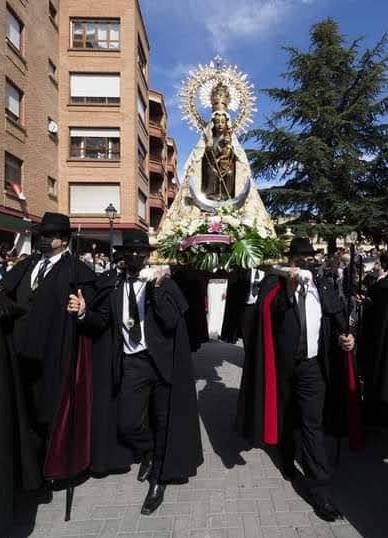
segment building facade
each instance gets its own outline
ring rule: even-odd
[[[157,230],[165,213],[175,197],[177,185],[177,152],[175,142],[172,138],[168,136],[168,117],[165,105],[163,94],[154,90],[150,90],[149,95],[149,156],[150,212],[150,227]]]
[[[0,202],[0,243],[7,239],[11,245],[16,232],[29,229],[31,222],[38,222],[45,211],[59,211],[70,215],[73,228],[79,228],[82,246],[100,239],[106,244],[110,237],[110,224],[105,208],[113,206],[116,211],[114,222],[115,242],[121,243],[123,231],[129,228],[158,228],[161,219],[174,197],[176,188],[176,145],[167,133],[167,113],[162,93],[149,90],[149,43],[138,0],[54,0],[34,2],[30,0],[7,0],[1,3],[0,11],[3,45],[0,67],[0,93],[5,105],[4,129],[0,129],[0,169],[4,170],[2,198]]]
[[[146,228],[149,222],[148,131],[148,93],[149,45],[146,31],[137,1],[113,0],[61,0],[59,43],[59,106],[60,139],[58,145],[59,153],[59,210],[70,215],[73,225],[81,230],[81,237],[108,238],[109,222],[105,214],[106,207],[111,203],[117,211],[114,225],[116,232],[115,241],[119,242],[122,230],[133,227]]]
[[[35,2],[27,0],[8,0],[0,3],[0,42],[2,43],[0,57],[0,90],[1,102],[5,104],[5,115],[3,125],[0,129],[0,166],[2,181],[2,196],[0,202],[0,242],[12,245],[15,232],[21,232],[29,228],[31,222],[38,221],[43,212],[57,209],[58,170],[58,87],[57,68],[59,59],[58,38],[58,0],[52,0],[45,2]]]

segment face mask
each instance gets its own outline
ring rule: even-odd
[[[41,236],[39,244],[39,248],[43,255],[44,254],[48,254],[52,249],[53,238],[51,237]]]
[[[315,260],[302,260],[300,264],[300,268],[302,269],[311,271],[313,274],[319,266],[319,262],[318,264]]]
[[[141,255],[127,254],[125,257],[125,262],[128,272],[135,275],[139,273],[142,268],[143,268],[145,263],[146,257],[145,255]]]

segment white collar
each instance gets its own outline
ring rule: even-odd
[[[48,258],[50,264],[52,264],[52,265],[57,263],[65,253],[69,252],[69,250],[68,248],[58,254]],[[41,259],[41,261],[45,260],[47,258],[43,256]]]

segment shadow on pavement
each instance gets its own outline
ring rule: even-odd
[[[344,451],[340,465],[334,477],[332,490],[334,496],[347,519],[358,531],[364,538],[387,538],[388,534],[388,431],[379,433],[375,431],[369,433],[366,449],[358,452]]]
[[[203,389],[199,391],[198,396],[199,412],[214,452],[219,456],[226,468],[232,468],[236,465],[245,465],[245,460],[240,453],[249,449],[249,445],[235,432],[234,425],[238,394],[238,387],[228,385],[235,384],[235,375],[231,375],[229,380],[227,375],[220,379],[217,369],[227,362],[228,366],[242,368],[244,357],[242,347],[222,343],[215,342],[205,345],[194,358],[195,376],[197,381],[204,380],[206,383]]]

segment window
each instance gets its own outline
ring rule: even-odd
[[[70,86],[71,104],[120,104],[120,74],[79,74],[70,74]]]
[[[57,180],[49,176],[48,179],[47,183],[48,195],[52,197],[56,197],[57,195]]]
[[[108,204],[111,202],[120,213],[120,184],[98,184],[94,183],[88,184],[70,184],[70,214],[84,214],[105,215],[105,210]]]
[[[4,188],[8,191],[12,191],[16,192],[18,187],[21,187],[22,181],[22,170],[23,162],[14,156],[8,153],[5,153],[5,165],[4,184]]]
[[[57,10],[53,3],[51,2],[49,2],[49,17],[54,24],[57,25]]]
[[[21,123],[21,108],[23,96],[23,92],[20,90],[13,84],[7,80],[6,83],[6,94],[5,107],[6,115],[11,119],[16,122]]]
[[[145,167],[147,156],[147,150],[139,138],[138,140],[138,163],[140,167],[144,169]]]
[[[77,159],[115,160],[120,160],[120,129],[96,129],[70,128],[70,157]]]
[[[57,69],[56,65],[49,59],[48,62],[48,72],[51,78],[56,79]]]
[[[145,78],[147,74],[147,58],[144,49],[140,40],[139,38],[138,41],[138,56],[137,60],[138,62],[138,66],[144,76]]]
[[[145,194],[140,190],[138,190],[138,217],[145,221],[147,220],[147,198]]]
[[[78,19],[78,18],[71,21],[72,48],[91,49],[109,49],[118,50],[120,46],[120,19]]]
[[[10,43],[21,53],[22,47],[22,39],[23,25],[13,12],[7,6],[6,15],[6,35]]]
[[[144,100],[140,92],[141,91],[138,91],[138,95],[137,104],[138,113],[145,126],[146,123],[146,105]]]

